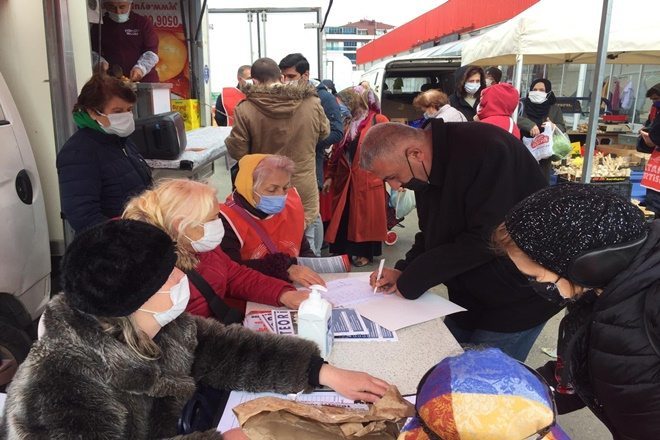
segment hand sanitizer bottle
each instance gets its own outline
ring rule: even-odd
[[[318,285],[312,285],[309,298],[301,303],[298,310],[298,335],[303,338],[307,339],[316,343],[319,347],[322,357],[326,358],[331,354],[333,339],[334,339],[332,317],[332,307],[331,303],[321,297],[320,291],[328,292],[325,287]]]

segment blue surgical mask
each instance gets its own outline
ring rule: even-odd
[[[256,206],[257,209],[267,214],[271,215],[276,214],[280,212],[284,209],[286,202],[287,198],[287,194],[281,195],[273,195],[271,196],[258,194],[255,190],[255,194],[259,195],[260,199]]]
[[[109,12],[107,12],[109,18],[117,23],[124,23],[128,21],[129,19],[130,13],[120,14]]]

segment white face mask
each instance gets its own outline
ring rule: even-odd
[[[109,18],[117,23],[124,23],[128,21],[130,13],[120,14],[112,13],[114,12],[107,12],[109,17]]]
[[[171,287],[169,292],[159,292],[156,294],[164,294],[169,293],[172,303],[171,308],[162,312],[157,312],[141,308],[137,309],[139,310],[153,315],[155,319],[161,327],[161,328],[173,321],[184,312],[188,303],[190,296],[190,289],[187,276],[183,276],[179,283]]]
[[[538,91],[530,91],[528,95],[529,98],[532,103],[539,104],[544,103],[547,99],[547,94],[546,92]]]
[[[485,83],[486,81],[486,87],[490,87],[493,83],[493,80],[490,78],[486,78]]]
[[[109,134],[114,134],[123,137],[128,137],[135,131],[135,124],[134,117],[132,112],[115,113],[106,115],[97,111],[99,115],[107,117],[110,123],[110,127],[106,127],[99,123],[99,124],[104,131]]]
[[[203,236],[199,240],[191,241],[191,245],[194,250],[199,253],[207,252],[212,250],[219,246],[224,236],[224,227],[221,219],[219,218],[203,224],[204,232]]]
[[[482,84],[478,83],[465,83],[464,88],[464,89],[468,94],[473,95],[478,91]]]

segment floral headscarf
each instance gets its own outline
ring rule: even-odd
[[[350,142],[359,136],[360,130],[365,124],[367,117],[371,113],[380,113],[381,111],[379,102],[377,97],[371,88],[366,88],[362,86],[354,86],[342,90],[337,95],[342,102],[347,106],[351,113],[351,118],[348,124],[348,128],[345,135],[344,143]]]

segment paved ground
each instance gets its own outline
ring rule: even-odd
[[[613,438],[609,432],[599,420],[586,408],[568,415],[559,417],[559,423],[572,438],[578,440],[605,440]],[[386,260],[386,265],[391,266],[399,259],[403,257],[406,251],[411,247],[415,234],[418,230],[416,213],[412,212],[402,223],[405,228],[394,227],[399,237],[398,242],[392,246],[383,245],[383,256]],[[554,347],[560,319],[564,315],[560,314],[549,321],[537,340],[526,361],[528,365],[535,368],[544,364],[549,360],[548,356],[541,351],[542,347]],[[231,190],[229,178],[229,173],[225,168],[224,158],[215,162],[216,171],[210,182],[218,191],[218,196],[221,201]],[[355,269],[361,271],[372,271],[377,269],[377,260],[375,264]],[[446,288],[441,285],[434,289],[446,296]]]

